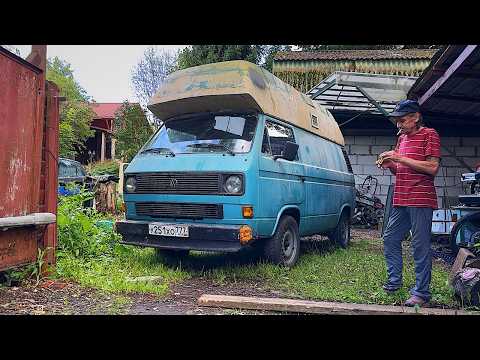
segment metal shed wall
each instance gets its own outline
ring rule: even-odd
[[[45,70],[33,65],[8,51],[0,48],[0,260],[0,271],[36,261],[39,248],[51,247],[55,242],[55,224],[36,225],[45,213],[51,213],[46,218],[52,218],[56,211],[58,139],[58,89],[53,85],[49,85],[46,97]],[[45,66],[46,46],[36,46],[30,57],[36,65]],[[54,263],[54,248],[50,248],[47,255],[48,263]]]

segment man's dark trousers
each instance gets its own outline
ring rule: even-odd
[[[386,261],[388,278],[388,286],[392,288],[398,288],[402,286],[402,270],[403,266],[402,255],[402,248],[401,243],[408,231],[412,230],[412,242],[413,254],[415,265],[416,283],[410,294],[418,296],[426,301],[430,301],[431,295],[429,288],[431,277],[432,260],[431,253],[431,232],[433,209],[429,208],[403,207],[392,207],[391,213],[388,222],[384,235],[384,253]]]

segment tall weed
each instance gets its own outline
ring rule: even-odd
[[[116,247],[123,247],[119,242],[119,235],[111,228],[96,225],[101,220],[114,220],[107,215],[98,212],[92,208],[86,208],[82,205],[93,197],[93,193],[82,190],[79,194],[70,196],[63,196],[59,198],[57,214],[58,236],[58,256],[71,255],[78,258],[95,258],[99,257],[112,256]]]

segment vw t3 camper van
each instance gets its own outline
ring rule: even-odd
[[[116,222],[116,229],[123,237],[122,243],[155,248],[158,253],[171,259],[186,256],[190,250],[235,252],[247,246],[253,246],[262,250],[268,260],[291,268],[297,262],[300,252],[300,237],[315,234],[326,234],[344,248],[348,245],[350,236],[350,220],[354,206],[354,178],[344,148],[344,139],[336,122],[327,110],[262,68],[245,61],[230,61],[193,67],[171,74],[149,103],[148,108],[163,121],[163,125],[142,148],[125,170],[124,197],[126,208],[126,220]]]

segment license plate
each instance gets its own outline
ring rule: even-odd
[[[189,237],[189,227],[186,225],[176,225],[157,223],[149,223],[149,234],[154,235],[174,237]]]

